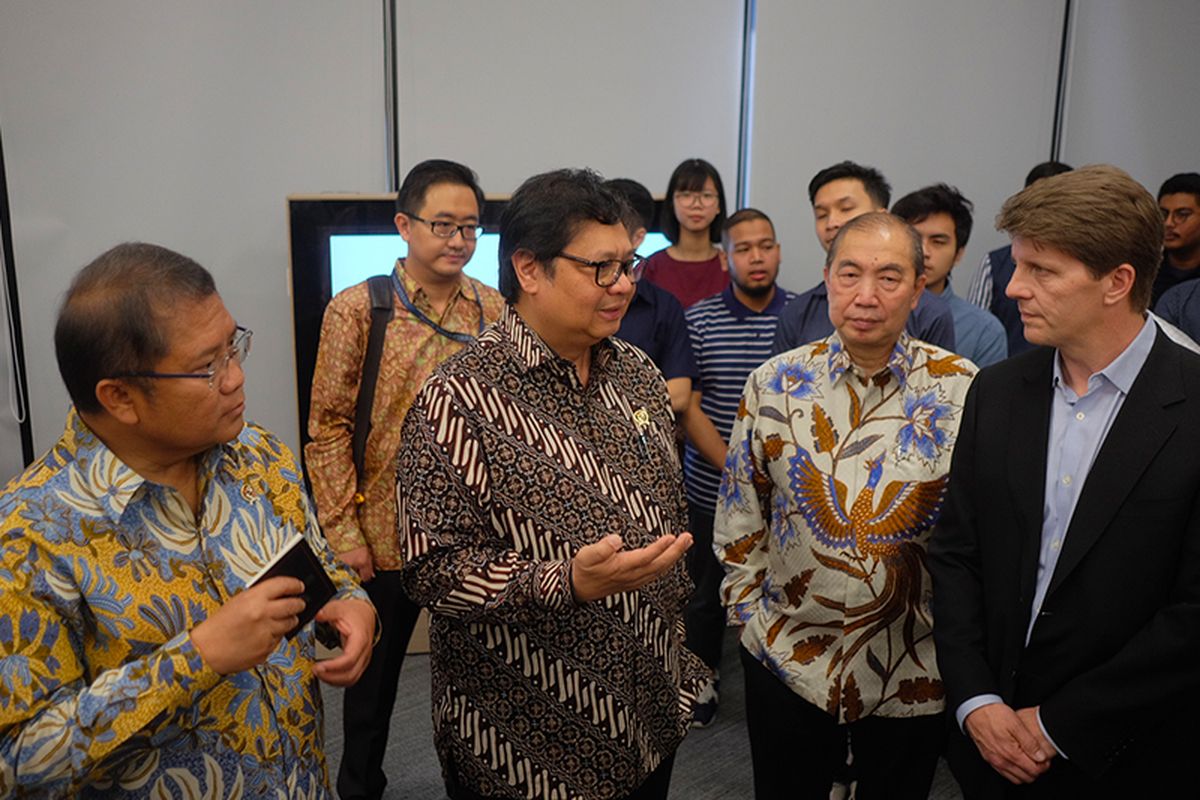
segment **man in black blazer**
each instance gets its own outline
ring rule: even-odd
[[[949,754],[952,768],[968,798],[1009,796],[1074,797],[1159,795],[1186,771],[1199,738],[1189,724],[1197,717],[1200,682],[1200,358],[1169,341],[1145,315],[1162,245],[1162,222],[1153,197],[1123,171],[1100,165],[1042,180],[1006,201],[996,225],[1012,235],[1016,270],[1006,292],[1019,306],[1027,340],[1041,346],[982,371],[968,393],[951,469],[948,501],[930,545],[935,641],[954,729]]]

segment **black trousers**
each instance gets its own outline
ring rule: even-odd
[[[689,516],[694,543],[687,555],[689,573],[695,585],[694,592],[685,609],[686,647],[700,657],[706,665],[715,670],[720,666],[723,638],[726,625],[725,612],[720,599],[720,585],[725,573],[713,550],[714,512],[710,509],[702,509],[689,502]]]
[[[343,715],[344,748],[337,777],[337,791],[341,800],[377,799],[381,797],[387,782],[382,766],[401,667],[420,609],[404,592],[399,571],[380,571],[363,586],[376,609],[381,627],[381,637],[374,649],[368,666],[356,684],[345,689]]]
[[[827,800],[835,777],[843,774],[848,752],[853,751],[852,777],[857,783],[855,797],[859,800],[879,798],[927,798],[944,740],[945,724],[943,713],[909,718],[871,717],[839,726],[829,714],[801,698],[743,648],[739,647],[745,678],[747,727],[749,732],[756,798],[763,800],[778,798],[816,798]]]
[[[666,800],[669,792],[669,788],[675,754],[673,753],[660,763],[657,767],[636,790],[618,800]],[[478,794],[461,786],[449,785],[447,789],[447,793],[451,800],[497,800],[496,798]]]

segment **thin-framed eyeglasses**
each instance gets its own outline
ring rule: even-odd
[[[698,201],[702,207],[709,207],[715,205],[718,200],[718,194],[714,192],[683,190],[674,192],[674,199],[681,204],[685,206],[690,206],[694,204]]]
[[[427,224],[436,238],[451,239],[457,233],[461,234],[464,240],[475,241],[484,230],[484,226],[477,223],[461,224],[446,220],[427,220],[416,215],[405,213],[410,219]]]
[[[231,362],[235,361],[240,365],[245,361],[250,351],[253,331],[237,325],[231,344],[224,353],[211,362],[206,370],[194,373],[166,373],[150,371],[134,371],[115,374],[109,377],[116,378],[186,379],[206,379],[210,389],[222,384]]]
[[[612,287],[618,282],[622,274],[627,275],[632,283],[636,283],[641,277],[645,268],[645,258],[636,254],[627,260],[614,259],[598,261],[594,261],[566,253],[561,251],[557,256],[574,262],[582,266],[591,267],[595,270],[594,280],[597,285],[604,288]]]

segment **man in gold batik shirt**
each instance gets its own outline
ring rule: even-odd
[[[381,797],[387,782],[382,766],[399,674],[419,609],[404,593],[399,577],[402,561],[396,529],[395,462],[403,419],[422,384],[438,365],[498,318],[505,303],[496,291],[462,273],[475,250],[484,199],[471,169],[450,161],[430,160],[413,167],[398,192],[395,225],[408,246],[407,256],[396,264],[391,276],[393,314],[385,333],[361,475],[357,475],[352,452],[356,406],[371,323],[372,303],[366,281],[350,287],[333,298],[325,311],[313,381],[306,462],[319,518],[331,548],[358,573],[380,614],[383,632],[364,677],[345,693],[343,724],[345,746],[336,784],[342,800]]]
[[[291,452],[269,432],[244,422],[243,361],[249,350],[251,332],[236,325],[217,293],[210,274],[192,260],[155,245],[125,244],[104,253],[77,276],[60,311],[54,339],[60,368],[74,405],[60,441],[4,490],[0,506],[0,797],[328,797],[319,680],[336,685],[352,684],[369,660],[375,614],[353,576],[323,545]],[[247,584],[297,534],[306,537],[338,589],[316,618],[338,628],[345,655],[315,664],[312,624],[294,633],[305,583],[285,575]]]

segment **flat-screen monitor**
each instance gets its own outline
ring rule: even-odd
[[[346,233],[329,236],[331,293],[335,294],[372,276],[389,272],[396,260],[406,255],[406,243],[398,234]],[[477,240],[475,253],[465,269],[466,274],[494,288],[498,288],[498,258],[499,234],[485,231]],[[648,233],[638,250],[639,254],[647,256],[671,244],[663,233]]]
[[[322,195],[288,197],[291,246],[291,275],[300,432],[302,445],[308,441],[307,430],[311,385],[323,313],[326,305],[335,294],[374,275],[389,273],[396,260],[406,254],[406,244],[395,230],[395,194],[381,195]],[[467,274],[498,289],[498,221],[507,201],[506,197],[488,197],[482,213],[484,232],[478,239],[475,253],[465,269]],[[646,256],[667,246],[669,242],[660,231],[649,232],[637,252]]]

